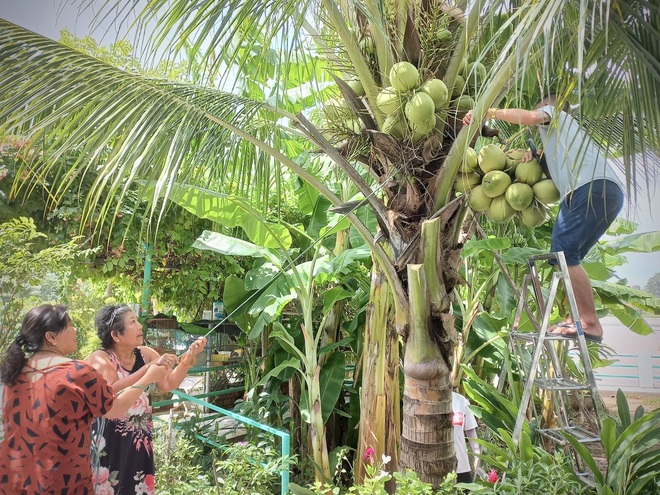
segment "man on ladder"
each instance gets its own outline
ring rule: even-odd
[[[592,286],[587,274],[580,262],[613,222],[623,206],[624,197],[623,186],[617,176],[593,139],[568,112],[569,108],[567,101],[561,110],[556,109],[556,95],[550,94],[539,103],[535,110],[489,108],[486,117],[520,125],[537,126],[544,146],[542,159],[548,164],[545,168],[561,194],[559,213],[552,231],[551,252],[563,251],[565,256],[585,339],[596,342],[602,342],[603,331],[596,312]],[[577,334],[576,326],[569,316],[566,320],[550,328],[548,332],[572,338]],[[466,126],[472,121],[472,111],[468,111],[463,120]],[[533,158],[531,150],[523,157],[522,161],[529,161]]]

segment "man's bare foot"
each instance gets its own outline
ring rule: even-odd
[[[563,322],[565,323],[560,323],[548,329],[548,333],[555,336],[559,335],[566,338],[577,338],[577,328],[575,324],[571,322]],[[603,338],[601,333],[600,335],[589,333],[585,330],[585,326],[583,322],[582,327],[583,333],[586,340],[598,343],[602,343]]]
[[[548,333],[557,334],[563,333],[563,329],[569,327],[574,324],[571,318],[567,318],[567,319],[559,323],[550,326],[547,331]],[[583,323],[583,327],[584,329],[584,325]]]

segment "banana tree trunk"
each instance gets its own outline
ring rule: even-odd
[[[362,360],[361,401],[361,414],[359,430],[358,453],[355,463],[355,477],[358,482],[364,479],[365,471],[365,453],[368,447],[372,447],[376,454],[376,459],[380,460],[383,454],[392,457],[386,468],[393,471],[398,465],[400,429],[399,340],[393,320],[393,299],[384,274],[377,263],[373,263],[370,302],[367,314]]]
[[[322,483],[327,482],[331,477],[325,427],[323,420],[321,404],[320,383],[320,373],[321,367],[317,365],[313,377],[310,377],[308,389],[310,409],[310,418],[309,433],[311,445],[311,451],[315,466],[315,481]]]

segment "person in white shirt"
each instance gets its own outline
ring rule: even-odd
[[[624,188],[613,169],[595,141],[568,112],[568,103],[562,108],[556,108],[556,95],[550,94],[542,99],[534,111],[512,108],[502,109],[492,108],[488,110],[487,117],[518,125],[537,126],[544,146],[543,153],[549,174],[561,195],[560,209],[552,232],[551,251],[564,253],[580,317],[580,322],[585,339],[598,343],[602,341],[603,330],[596,311],[592,285],[581,261],[613,222],[622,208],[624,200]],[[569,316],[562,322],[550,328],[548,332],[574,339],[577,334],[576,325]],[[470,124],[473,111],[468,111],[463,120],[464,125]],[[529,151],[521,161],[530,161],[533,157]]]
[[[477,422],[475,416],[469,408],[469,400],[457,392],[452,392],[452,423],[454,427],[454,440],[457,463],[456,474],[457,472],[457,482],[462,483],[470,483],[474,481],[474,478],[467,449],[466,438],[469,440],[472,452],[476,454],[480,453],[480,446],[475,440],[477,437]]]

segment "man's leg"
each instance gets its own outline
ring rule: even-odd
[[[584,333],[597,337],[602,337],[603,331],[596,311],[592,285],[588,276],[582,265],[569,265],[568,270],[572,285],[578,310]],[[574,334],[577,330],[572,327],[562,328],[562,334]]]
[[[568,196],[568,200],[562,201],[552,235],[552,251],[564,251],[579,313],[582,322],[584,333],[596,337],[602,337],[603,331],[596,312],[592,286],[586,272],[580,263],[590,249],[606,231],[608,227],[615,219],[623,204],[623,191],[613,182],[599,180],[590,185],[582,186]],[[564,322],[550,327],[549,332],[567,335],[576,333],[575,326],[562,326],[573,322],[569,315]]]

